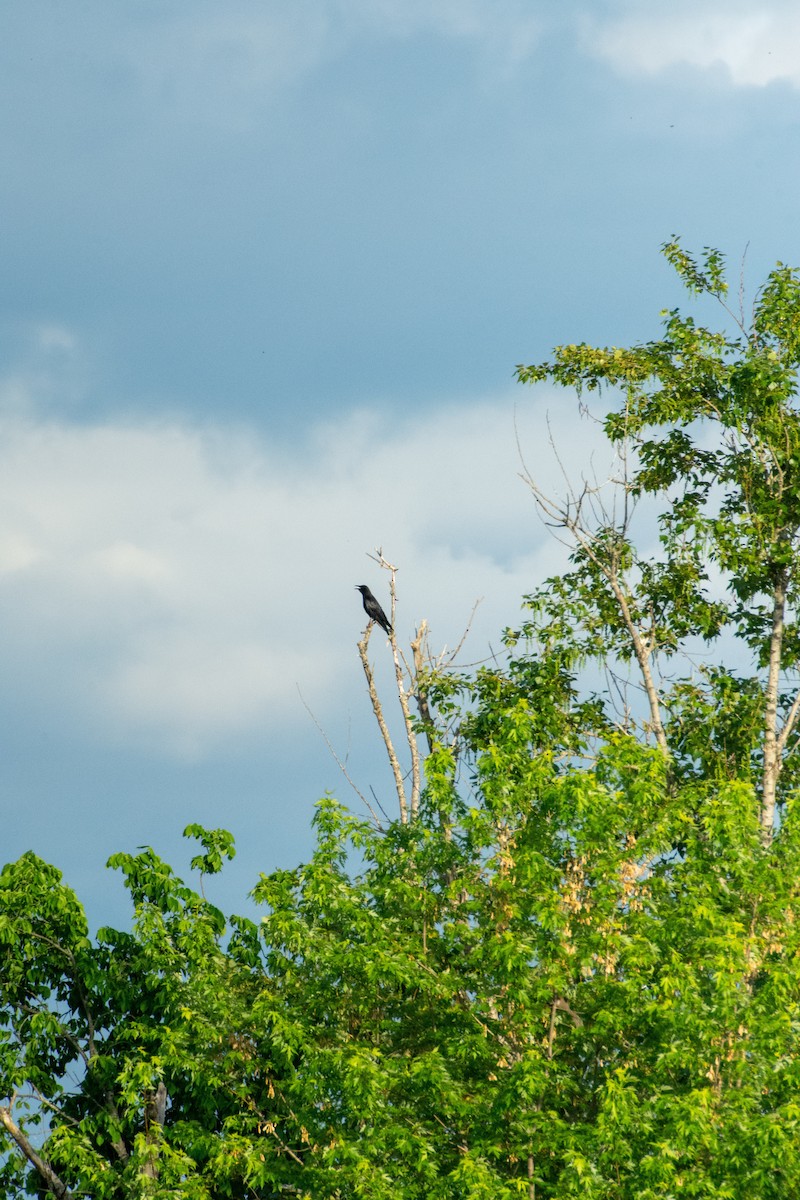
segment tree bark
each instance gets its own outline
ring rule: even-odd
[[[399,805],[400,823],[406,824],[409,818],[403,774],[383,712],[375,683],[374,676],[368,656],[368,639],[373,623],[369,622],[362,640],[357,645],[362,664],[374,713],[380,729],[394,778]]]
[[[617,576],[616,566],[606,570],[608,581],[619,607],[622,617],[631,640],[644,685],[650,711],[650,725],[665,759],[670,757],[669,747],[661,716],[659,695],[650,665],[650,651],[643,641],[641,634],[633,620],[627,598]]]
[[[74,1200],[73,1194],[52,1168],[36,1151],[26,1136],[12,1118],[10,1108],[6,1106],[0,1106],[0,1122],[26,1158],[39,1174],[48,1190],[60,1200]]]
[[[160,1131],[165,1119],[166,1111],[167,1092],[164,1084],[161,1080],[156,1091],[146,1093],[144,1106],[145,1134],[148,1144],[154,1148],[154,1152],[152,1156],[144,1165],[142,1173],[147,1177],[154,1179],[158,1177],[158,1164],[155,1149],[160,1139]]]
[[[399,702],[402,711],[411,761],[411,790],[409,800],[409,815],[411,820],[415,819],[418,814],[421,783],[421,771],[419,749],[411,715],[403,678],[403,671],[399,655],[394,632],[390,638],[395,668],[396,682]]]
[[[780,571],[774,586],[772,622],[769,649],[768,674],[765,696],[764,757],[760,821],[762,842],[769,846],[773,835],[777,786],[781,765],[780,743],[777,728],[777,711],[782,647],[785,623],[785,612],[788,583],[788,572],[785,568]]]

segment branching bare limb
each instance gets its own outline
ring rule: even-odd
[[[604,571],[616,600],[634,649],[634,653],[641,673],[650,711],[650,724],[659,746],[665,757],[669,757],[669,747],[661,716],[659,695],[650,664],[652,646],[646,645],[632,617],[627,597],[620,583],[615,562],[606,572],[602,563],[597,563]]]
[[[779,736],[776,729],[781,658],[785,623],[785,613],[788,585],[788,569],[783,569],[774,583],[772,622],[770,642],[767,683],[765,692],[763,781],[761,807],[761,836],[765,845],[769,845],[773,836],[777,783],[781,765]]]
[[[73,1194],[53,1169],[37,1152],[20,1128],[13,1119],[10,1106],[0,1106],[0,1122],[24,1156],[37,1172],[48,1190],[60,1200],[73,1200]]]
[[[403,774],[384,715],[374,678],[374,674],[368,655],[368,641],[374,624],[370,621],[358,645],[358,649],[367,683],[371,704],[383,739],[394,778],[398,799],[401,823],[408,823],[408,808]]]
[[[572,514],[567,507],[560,509],[552,502],[546,499],[531,481],[531,485],[538,503],[558,515],[561,525],[568,530],[606,580],[617,603],[618,608],[630,640],[641,675],[650,711],[650,724],[659,746],[666,757],[669,753],[668,745],[660,710],[660,699],[650,663],[653,648],[652,644],[645,641],[633,618],[629,596],[621,581],[617,556],[612,554],[608,560],[597,553],[594,539],[581,523],[581,511],[586,494],[585,489]]]
[[[521,477],[530,489],[540,513],[548,522],[568,532],[573,545],[577,544],[606,581],[614,598],[639,668],[650,712],[650,727],[663,754],[669,757],[669,748],[661,714],[660,697],[650,661],[655,650],[654,637],[646,638],[633,617],[631,596],[624,584],[620,567],[620,554],[604,545],[601,553],[598,549],[598,539],[591,533],[589,524],[592,519],[603,528],[618,528],[620,542],[625,541],[632,516],[632,499],[628,482],[627,452],[624,447],[618,447],[618,459],[622,468],[622,478],[614,480],[621,490],[623,511],[619,517],[605,510],[599,496],[602,485],[585,481],[579,494],[570,488],[567,500],[562,503],[547,496],[526,468]],[[588,508],[589,520],[583,516]]]
[[[426,680],[431,673],[452,666],[470,630],[477,603],[473,608],[467,627],[455,651],[444,651],[434,662],[429,653],[426,620],[421,622],[411,643],[412,659],[408,661],[398,643],[396,632],[396,616],[397,602],[396,581],[397,567],[386,559],[380,547],[375,553],[368,555],[380,568],[389,572],[391,608],[389,641],[394,665],[396,691],[402,713],[410,763],[410,767],[404,776],[397,751],[393,744],[377,692],[372,666],[369,661],[367,647],[373,623],[369,622],[358,647],[373,709],[379,726],[395,781],[402,824],[415,819],[419,811],[423,772],[418,727],[411,711],[411,700],[416,704],[426,737],[428,752],[432,750],[435,725],[428,698]]]
[[[378,549],[379,566],[390,573],[391,620],[392,632],[389,638],[393,657],[398,698],[402,712],[411,762],[411,791],[407,803],[407,814],[412,820],[418,815],[421,784],[421,765],[418,741],[411,714],[400,655],[398,648],[395,626],[396,608],[396,579],[397,567],[386,560]]]

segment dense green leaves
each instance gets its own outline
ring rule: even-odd
[[[703,780],[679,790],[668,787],[664,756],[617,734],[590,769],[559,770],[543,756],[533,758],[527,794],[519,788],[515,745],[509,743],[512,787],[445,826],[432,811],[413,824],[377,832],[326,799],[318,809],[319,850],[306,866],[262,878],[255,895],[267,908],[255,941],[225,949],[216,914],[148,852],[119,862],[140,899],[131,934],[102,931],[96,944],[75,938],[43,961],[30,944],[30,928],[50,916],[54,934],[75,901],[49,868],[28,857],[2,874],[5,1048],[17,1045],[6,1066],[6,1091],[47,1099],[51,1106],[45,1150],[58,1175],[90,1195],[273,1196],[285,1189],[310,1197],[541,1196],[785,1195],[800,1186],[794,1046],[800,1017],[797,843],[790,818],[768,857],[761,852],[756,805],[747,783]],[[48,901],[34,917],[20,918],[20,885]],[[495,741],[490,776],[496,788],[504,742]],[[353,877],[344,865],[354,850],[364,864]],[[166,1088],[160,1122],[156,1110],[160,1083]]]

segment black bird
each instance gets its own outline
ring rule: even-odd
[[[356,589],[361,593],[363,601],[363,606],[366,613],[370,620],[376,622],[388,635],[392,635],[392,627],[387,618],[381,606],[367,585],[356,585]]]

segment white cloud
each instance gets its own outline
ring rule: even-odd
[[[316,712],[340,710],[349,689],[359,685],[354,646],[364,622],[354,584],[365,581],[385,595],[387,584],[365,554],[379,545],[400,566],[398,628],[406,640],[422,616],[431,623],[434,648],[458,641],[475,599],[486,598],[470,648],[478,656],[518,614],[520,597],[554,570],[563,558],[543,531],[520,479],[512,408],[519,403],[522,439],[536,468],[542,461],[543,409],[534,420],[530,392],[434,410],[425,418],[393,425],[371,412],[356,412],[314,430],[307,444],[288,452],[250,431],[161,423],[81,425],[14,412],[0,419],[0,670],[16,680],[26,705],[90,725],[96,738],[152,745],[168,752],[196,755],[231,736],[272,735],[305,715],[297,695],[298,685]],[[556,426],[571,449],[592,435],[568,402]]]
[[[0,575],[5,575],[23,571],[32,567],[40,557],[40,552],[27,537],[8,531],[1,531],[0,536]]]
[[[14,369],[0,378],[0,411],[26,412],[32,402],[39,406],[55,397],[61,409],[85,394],[89,373],[83,348],[72,331],[60,322],[38,322],[18,323],[13,330],[18,359]]]
[[[635,1],[621,4],[621,15],[605,21],[592,16],[584,27],[584,45],[595,55],[608,61],[620,72],[655,74],[680,64],[703,70],[724,69],[736,85],[762,86],[782,80],[800,87],[800,9],[789,3],[758,4],[751,1],[728,3],[678,0],[666,9]]]
[[[101,550],[98,554],[97,560],[99,571],[109,576],[128,581],[155,582],[165,579],[169,574],[169,566],[163,555],[156,555],[126,540],[120,540]]]

